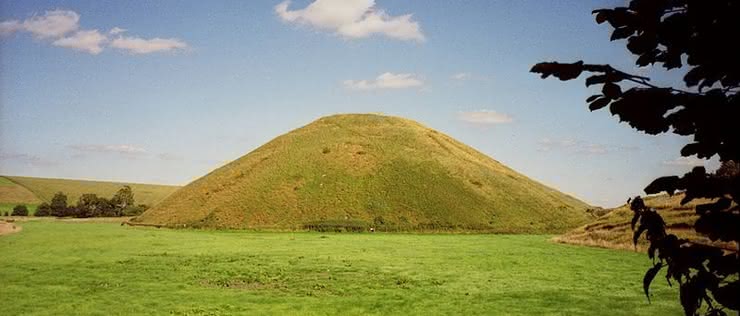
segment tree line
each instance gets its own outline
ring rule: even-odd
[[[44,202],[38,206],[34,215],[41,217],[47,216],[84,218],[95,217],[110,217],[137,216],[144,212],[149,206],[142,204],[136,205],[132,189],[126,185],[120,189],[109,199],[104,197],[100,197],[95,194],[87,193],[80,196],[76,205],[68,204],[68,197],[62,192],[57,192],[52,198],[50,203]],[[12,216],[28,216],[29,212],[25,205],[18,205],[13,208]]]

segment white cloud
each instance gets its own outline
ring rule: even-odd
[[[121,28],[117,27],[113,27],[108,33],[112,35],[117,35],[127,31],[128,30]]]
[[[125,144],[112,145],[96,144],[89,145],[69,145],[68,147],[77,151],[83,152],[100,153],[112,153],[132,155],[139,154],[145,154],[147,151],[143,148],[136,146]]]
[[[40,16],[34,16],[27,19],[22,22],[6,21],[10,23],[10,28],[14,28],[14,31],[25,31],[30,33],[35,37],[40,39],[55,38],[59,38],[71,32],[76,31],[79,27],[79,22],[80,16],[76,12],[67,10],[55,10],[53,11],[46,11],[44,15]]]
[[[10,20],[6,21],[0,22],[0,35],[4,36],[5,35],[9,35],[21,30],[23,30],[23,27],[21,23],[17,20]]]
[[[509,115],[490,110],[482,110],[476,111],[462,112],[458,113],[458,118],[463,121],[470,123],[488,125],[509,123],[513,122],[513,118]]]
[[[375,7],[375,0],[316,0],[305,8],[296,10],[289,10],[290,1],[285,1],[275,6],[275,11],[282,20],[287,22],[308,25],[320,29],[328,30],[347,38],[364,38],[376,34],[381,34],[393,39],[423,42],[425,38],[421,31],[418,22],[412,20],[412,15],[390,16],[384,11]]]
[[[380,75],[373,80],[346,80],[342,82],[347,89],[364,91],[382,89],[402,89],[407,88],[420,87],[424,85],[424,82],[414,74],[405,73],[397,74],[387,72]]]
[[[56,46],[69,48],[85,52],[96,55],[103,51],[102,43],[103,45],[108,38],[104,35],[100,34],[99,30],[90,30],[88,31],[78,31],[71,36],[62,38],[55,40],[52,44]]]
[[[472,73],[462,72],[461,73],[457,73],[452,75],[450,78],[454,80],[461,81],[467,80],[472,78]]]
[[[663,162],[664,165],[673,166],[704,166],[707,162],[707,160],[700,159],[695,157],[680,157],[675,159],[664,161]]]
[[[74,11],[66,10],[55,10],[53,11],[46,11],[44,15],[35,15],[22,21],[16,20],[9,20],[0,22],[0,35],[8,35],[18,32],[26,32],[38,39],[50,42],[54,46],[68,48],[96,55],[100,53],[108,46],[124,50],[133,54],[146,54],[184,49],[189,46],[182,40],[171,38],[167,39],[159,38],[146,39],[138,37],[119,37],[111,41],[108,36],[120,35],[127,30],[116,26],[107,32],[102,32],[97,29],[85,30],[80,30],[80,15]]]
[[[184,49],[188,47],[186,43],[178,39],[171,38],[169,39],[156,38],[150,39],[145,39],[137,37],[119,37],[111,42],[110,46],[116,48],[124,50],[132,54],[146,54],[158,52],[165,52]]]

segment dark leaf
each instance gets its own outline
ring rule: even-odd
[[[638,220],[639,220],[640,214],[637,212],[636,211],[631,221],[631,228],[634,232],[635,229],[635,226]]]
[[[633,235],[633,242],[636,247],[637,244],[640,236],[647,228],[648,227],[644,225],[640,225]]]
[[[611,100],[611,99],[604,97],[603,97],[596,100],[589,104],[589,109],[590,111],[594,111],[602,108],[608,105]]]
[[[605,83],[607,80],[608,76],[605,74],[601,75],[595,75],[591,76],[586,79],[586,86],[588,87],[592,85],[597,84]]]
[[[649,302],[650,302],[649,289],[651,283],[657,274],[663,266],[661,265],[663,264],[658,263],[648,270],[645,275],[643,280],[643,284],[644,292]]]
[[[679,186],[680,177],[676,176],[666,176],[668,177],[663,177],[656,179],[643,190],[648,194],[656,194],[662,192],[666,192],[671,195],[676,191]]]
[[[611,11],[612,10],[602,9],[598,9],[600,10],[596,10],[592,11],[592,14],[596,14],[595,19],[598,24],[602,24],[603,22],[607,21],[607,16],[609,11]]]
[[[607,97],[611,99],[616,99],[620,97],[622,93],[620,86],[616,84],[611,82],[606,82],[608,83],[605,83],[602,89],[602,93]]]
[[[529,71],[535,73],[540,73],[543,79],[548,77],[552,75],[558,78],[563,81],[570,80],[576,78],[580,75],[583,70],[583,61],[580,61],[570,64],[559,63],[555,62],[547,62],[535,64]]]
[[[740,281],[736,280],[724,286],[716,288],[712,293],[717,301],[721,304],[728,308],[736,311],[740,309]]]
[[[634,34],[635,33],[635,29],[629,26],[624,26],[626,27],[621,27],[614,30],[612,33],[610,40],[612,41],[626,38]]]
[[[686,282],[680,285],[680,300],[683,308],[686,315],[694,315],[697,309],[699,308],[701,300],[701,290],[696,282]]]
[[[596,95],[592,95],[586,99],[586,102],[589,103],[593,101],[602,96],[603,95],[597,94]]]

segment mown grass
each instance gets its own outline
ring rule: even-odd
[[[642,274],[650,264],[643,254],[550,243],[546,235],[469,235],[266,233],[235,231],[175,230],[124,227],[114,223],[72,222],[38,220],[18,223],[24,229],[19,233],[0,237],[0,315],[256,315],[260,314],[345,315],[559,315],[677,315],[681,313],[676,290],[659,281],[654,282],[652,304],[648,303],[641,289]]]
[[[349,220],[375,223],[379,217],[388,225],[416,230],[420,227],[460,228],[466,230],[527,233],[561,232],[587,222],[586,204],[574,198],[527,178],[493,159],[439,132],[412,121],[396,117],[354,114],[329,116],[278,137],[248,154],[184,187],[141,216],[139,220],[145,223],[221,228],[266,228],[297,229],[315,221]]]
[[[178,189],[178,186],[114,182],[43,178],[12,176],[0,177],[0,178],[12,181],[34,195],[37,204],[43,201],[50,202],[53,196],[58,192],[62,192],[67,195],[69,204],[75,204],[80,196],[87,193],[92,193],[102,197],[111,198],[122,186],[127,185],[131,186],[137,204],[146,204],[150,206],[155,204],[162,200]],[[1,199],[3,187],[0,182],[0,203],[18,203],[24,201],[9,198]]]

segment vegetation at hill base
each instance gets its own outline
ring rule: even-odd
[[[69,201],[76,201],[84,194],[94,194],[105,197],[113,196],[120,188],[126,185],[130,187],[136,198],[137,202],[142,204],[153,205],[161,201],[179,188],[178,186],[148,184],[81,180],[26,177],[14,176],[0,176],[0,205],[5,204],[36,204],[44,202],[50,203],[54,195],[59,192],[64,192],[68,197]]]
[[[359,227],[375,227],[379,230],[408,231],[472,230],[477,231],[523,233],[561,232],[585,223],[590,216],[586,214],[587,204],[526,177],[483,154],[439,132],[407,119],[373,114],[349,114],[325,117],[278,137],[246,155],[185,186],[137,218],[137,222],[177,227],[284,229],[325,229],[353,230]]]
[[[30,221],[14,223],[22,226],[22,232],[0,236],[0,298],[0,315],[44,314],[53,315],[236,315],[241,314],[300,315],[451,315],[675,315],[681,313],[681,306],[674,298],[678,290],[662,282],[653,286],[651,304],[640,298],[644,295],[633,275],[640,274],[648,265],[640,253],[571,246],[549,242],[550,236],[481,234],[342,234],[303,232],[293,233],[199,230],[174,230],[121,226],[117,223],[95,222],[103,219],[58,219],[34,218]]]

